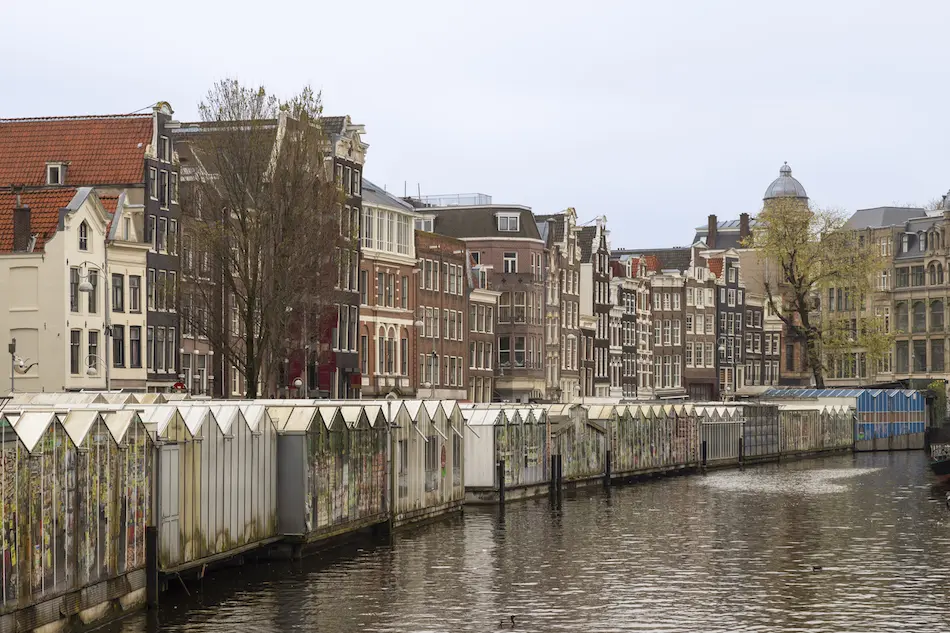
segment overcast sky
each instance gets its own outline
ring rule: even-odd
[[[574,205],[583,220],[606,214],[615,247],[641,248],[687,244],[710,212],[729,219],[760,208],[762,194],[785,160],[817,205],[847,210],[898,203],[925,203],[950,189],[950,1],[895,2],[891,0],[570,2],[547,1],[319,2],[165,2],[4,2],[0,51],[0,117],[132,112],[159,100],[169,100],[181,121],[196,118],[197,104],[215,80],[231,76],[289,97],[307,83],[323,91],[327,114],[345,114],[366,125],[369,148],[365,177],[401,195],[406,182],[411,193],[483,192],[497,203],[519,203],[546,214]]]

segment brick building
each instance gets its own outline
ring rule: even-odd
[[[466,399],[469,382],[468,318],[470,289],[467,280],[467,261],[466,246],[463,241],[443,235],[416,230],[415,241],[418,273],[416,283],[416,315],[423,326],[417,330],[415,391],[420,397],[432,399]]]
[[[419,290],[416,263],[415,213],[411,205],[385,191],[364,178],[362,184],[362,219],[360,223],[361,256],[359,277],[360,317],[359,346],[361,393],[363,397],[378,398],[392,393],[398,396],[415,396],[418,381],[412,381],[417,365],[416,299]]]
[[[420,217],[416,226],[429,227],[436,233],[457,238],[463,242],[473,263],[483,271],[489,288],[500,293],[497,312],[496,365],[494,380],[495,397],[500,400],[525,402],[547,398],[544,365],[544,264],[545,246],[531,211],[528,207],[492,205],[486,195],[476,201],[485,203],[447,207],[431,206],[436,201],[414,200]]]

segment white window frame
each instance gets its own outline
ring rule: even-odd
[[[520,214],[497,214],[497,227],[499,232],[516,232],[520,231]]]

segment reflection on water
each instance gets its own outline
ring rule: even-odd
[[[492,632],[513,613],[518,631],[722,631],[924,631],[949,622],[950,519],[942,490],[932,484],[923,452],[834,457],[661,480],[612,490],[584,492],[553,505],[546,499],[511,505],[500,519],[497,509],[467,509],[463,518],[441,522],[397,535],[394,547],[347,551],[332,560],[250,567],[211,576],[193,598],[168,600],[156,619],[140,613],[105,629],[111,633],[148,631],[230,633],[239,631],[348,633],[358,631],[413,631]]]

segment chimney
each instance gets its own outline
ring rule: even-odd
[[[748,213],[740,213],[740,241],[744,241],[750,234],[750,218]]]
[[[13,252],[28,252],[31,239],[31,209],[26,205],[20,205],[18,196],[18,202],[13,212]]]
[[[709,248],[712,249],[716,248],[718,225],[717,216],[711,213],[708,217],[708,227],[706,243]]]

